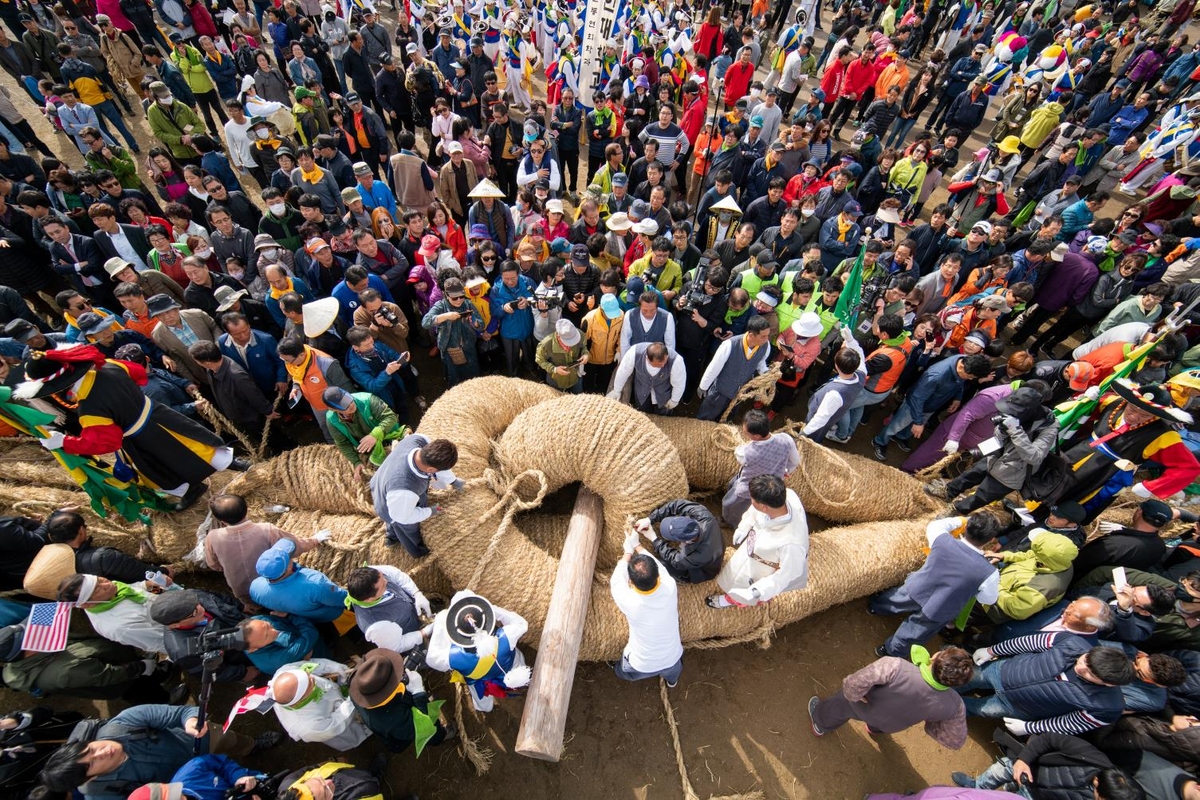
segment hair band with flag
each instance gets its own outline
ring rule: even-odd
[[[72,603],[40,603],[33,605],[27,624],[22,643],[22,650],[34,652],[57,652],[66,648]]]

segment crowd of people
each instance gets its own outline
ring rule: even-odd
[[[101,0],[25,1],[0,6],[0,64],[16,85],[0,87],[0,401],[49,416],[35,434],[49,451],[99,464],[145,508],[180,512],[201,501],[213,472],[249,468],[247,441],[274,453],[320,437],[369,488],[389,544],[426,558],[421,524],[439,510],[428,491],[460,489],[454,443],[415,435],[409,427],[442,389],[490,372],[609,397],[648,414],[739,420],[743,443],[719,513],[681,497],[635,522],[609,587],[631,630],[616,676],[678,683],[682,670],[677,584],[717,581],[705,604],[731,614],[807,586],[808,530],[804,508],[784,479],[800,465],[795,440],[771,427],[787,417],[813,442],[847,447],[867,422],[874,457],[912,472],[942,471],[927,487],[953,514],[929,525],[929,559],[901,585],[870,598],[871,612],[906,618],[839,694],[808,705],[817,736],[857,718],[884,734],[921,722],[941,745],[963,746],[967,714],[1004,719],[1005,760],[923,797],[987,797],[998,787],[1030,797],[1195,798],[1200,550],[1167,528],[1193,519],[1180,500],[1200,475],[1191,409],[1200,390],[1200,169],[1200,44],[1189,43],[1195,2],[884,2],[622,3],[608,39],[583,47],[585,3],[394,5],[395,25],[371,3]],[[409,576],[385,563],[356,569],[343,586],[294,560],[332,535],[301,538],[249,516],[244,498],[215,495],[203,560],[226,578],[228,594],[180,587],[167,566],[92,544],[78,510],[4,521],[5,589],[20,589],[51,552],[74,563],[53,590],[58,602],[81,608],[93,630],[51,653],[23,650],[29,607],[12,601],[0,640],[5,684],[35,694],[122,698],[134,706],[99,725],[40,705],[0,721],[10,773],[49,792],[101,797],[212,796],[213,786],[292,798],[374,798],[385,761],[363,770],[332,760],[280,778],[237,765],[282,737],[216,731],[187,700],[180,672],[258,687],[289,737],[349,751],[373,735],[394,752],[453,739],[420,677],[425,667],[464,679],[480,712],[527,683],[521,616],[465,591],[436,613]],[[1132,521],[1088,542],[1085,530],[1128,488],[1140,504]],[[222,665],[205,670],[206,631],[233,631]],[[742,401],[745,389],[769,383],[769,399]],[[936,635],[969,647],[925,650]],[[53,133],[49,144],[27,120],[41,116]],[[341,641],[371,644],[349,659]],[[721,523],[735,530],[727,559]]]

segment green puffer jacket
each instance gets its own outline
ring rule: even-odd
[[[1068,590],[1073,574],[1072,563],[1079,551],[1076,545],[1065,536],[1047,531],[1035,531],[1031,533],[1031,550],[1022,552],[1000,552],[1004,565],[1000,573],[1000,590],[996,604],[984,607],[989,618],[998,623],[1026,619],[1060,600]]]
[[[183,55],[177,47],[170,52],[167,58],[181,70],[190,89],[196,94],[206,93],[214,90],[215,86],[204,63],[204,58],[200,51],[189,45],[185,45]]]

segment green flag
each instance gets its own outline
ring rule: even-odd
[[[1054,409],[1059,425],[1059,439],[1064,440],[1073,435],[1085,419],[1089,417],[1098,404],[1098,400],[1081,397],[1062,403]],[[1159,344],[1160,338],[1142,345],[1132,350],[1124,361],[1119,364],[1109,376],[1102,380],[1098,387],[1100,396],[1104,395],[1114,381],[1128,377],[1142,364],[1146,357]]]
[[[426,711],[423,712],[414,705],[411,710],[414,727],[416,756],[419,757],[428,742],[437,733],[437,721],[441,707],[445,704],[445,700],[436,700],[427,703]]]
[[[833,313],[841,323],[853,327],[856,321],[859,304],[861,299],[864,256],[866,244],[864,242],[846,280]]]

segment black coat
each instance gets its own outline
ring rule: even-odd
[[[194,589],[200,596],[199,603],[212,618],[204,628],[192,630],[167,630],[165,637],[165,647],[168,658],[182,670],[197,675],[202,672],[202,653],[192,652],[191,642],[198,642],[202,631],[233,628],[246,617],[241,604],[232,596]],[[247,667],[252,665],[244,652],[230,651],[225,654],[224,664],[213,674],[217,681],[239,681],[244,679]]]
[[[688,500],[673,500],[654,510],[648,517],[653,524],[659,524],[667,517],[684,516],[693,520],[700,526],[699,538],[676,547],[660,537],[653,542],[655,553],[673,578],[683,583],[700,583],[708,581],[716,577],[722,566],[724,546],[719,523],[713,514],[702,505]]]
[[[162,565],[139,560],[111,547],[98,547],[86,543],[75,552],[75,569],[77,573],[94,575],[125,583],[133,583],[144,580],[146,572],[155,572],[161,569]]]
[[[1023,746],[1006,733],[998,732],[995,737],[1013,761],[1020,760],[1030,765],[1034,776],[1033,793],[1036,800],[1091,800],[1094,796],[1091,781],[1102,770],[1113,767],[1112,762],[1099,750],[1087,742],[1076,737],[1053,733],[1033,735]]]
[[[0,591],[20,590],[26,573],[34,558],[47,543],[44,524],[35,519],[17,516],[2,516],[0,520]]]

